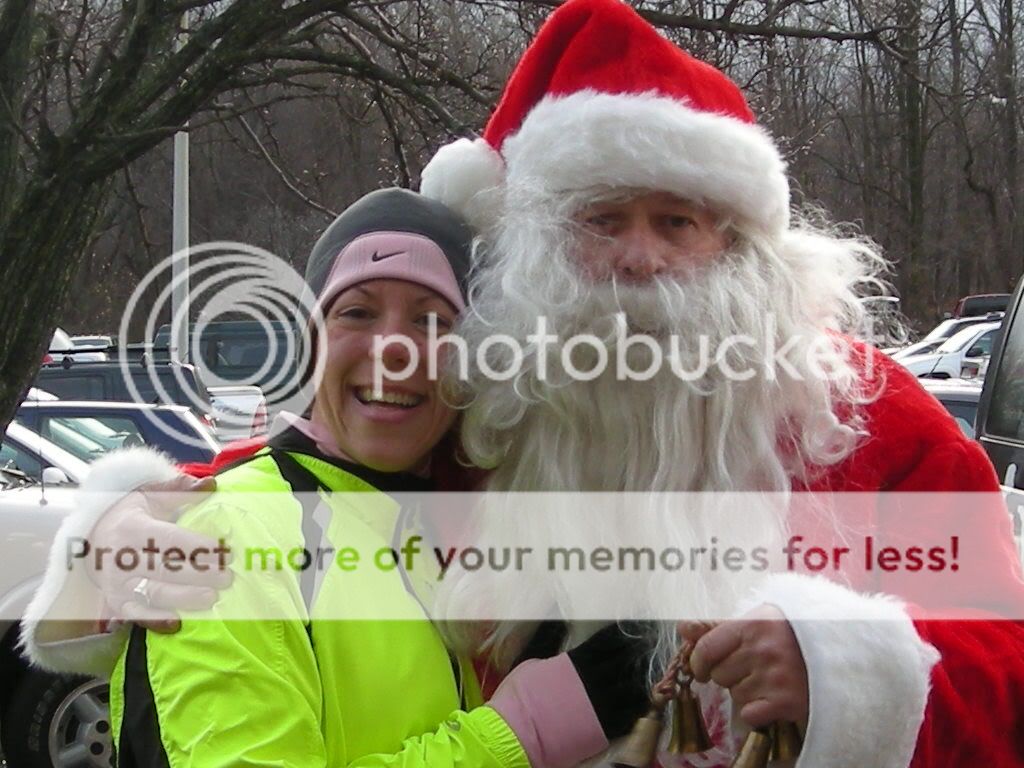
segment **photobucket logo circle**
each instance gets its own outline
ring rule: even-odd
[[[173,266],[182,253],[172,254],[147,273],[131,295],[119,325],[118,360],[124,383],[132,399],[138,402],[188,405],[196,414],[214,419],[222,438],[246,437],[254,415],[229,405],[230,401],[255,405],[260,393],[253,389],[238,389],[258,383],[267,411],[290,410],[303,413],[311,396],[304,384],[307,373],[313,369],[314,351],[304,340],[306,323],[323,324],[314,297],[302,276],[283,260],[259,247],[221,240],[188,248],[188,269],[175,276]],[[157,427],[178,441],[205,447],[203,439],[156,418]],[[144,347],[129,347],[129,329],[143,320]],[[187,286],[189,311],[172,307],[172,296]],[[187,342],[175,357],[189,365],[173,363],[171,354],[183,332]],[[219,325],[226,320],[239,321],[229,326]],[[320,372],[313,370],[314,381]]]

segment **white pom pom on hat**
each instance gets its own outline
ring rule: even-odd
[[[478,230],[486,226],[492,217],[487,193],[500,187],[504,180],[504,162],[500,154],[483,137],[473,140],[462,138],[441,148],[422,171],[420,191],[426,197],[436,200],[461,213]]]

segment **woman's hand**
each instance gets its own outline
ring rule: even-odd
[[[789,623],[779,609],[770,605],[762,605],[739,619],[715,624],[700,622],[681,622],[678,627],[681,639],[696,644],[689,660],[695,679],[701,682],[713,681],[729,690],[734,708],[741,720],[751,727],[761,727],[776,721],[794,722],[802,731],[806,730],[809,712],[809,699],[807,669],[795,635]]]
[[[198,479],[179,474],[174,480],[144,484],[111,507],[95,525],[89,537],[90,554],[87,558],[89,576],[102,593],[112,618],[136,622],[147,629],[159,632],[174,632],[180,627],[177,612],[181,610],[205,610],[215,603],[218,591],[231,584],[231,572],[225,568],[228,558],[218,557],[212,553],[218,542],[178,526],[174,523],[187,508],[197,503],[217,486],[213,477]],[[125,549],[145,553],[147,547],[164,553],[175,547],[186,553],[206,552],[211,554],[196,557],[194,562],[207,570],[189,567],[174,570],[167,568],[160,555],[150,557],[142,557],[137,568],[127,570],[116,566],[113,554]]]

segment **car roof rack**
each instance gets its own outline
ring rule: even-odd
[[[188,362],[172,361],[169,356],[170,350],[170,345],[142,342],[125,344],[122,348],[115,343],[108,346],[90,346],[76,347],[69,349],[49,349],[47,353],[62,355],[61,359],[44,362],[42,366],[53,368],[58,366],[67,369],[77,365],[91,365],[118,362],[114,360],[76,360],[72,357],[77,353],[96,352],[117,353],[123,349],[129,362],[137,362],[143,365],[149,365],[156,362],[169,364],[175,362],[184,365]],[[154,359],[152,355],[159,352],[168,352],[168,357]]]

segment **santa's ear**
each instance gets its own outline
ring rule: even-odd
[[[464,217],[476,231],[481,231],[492,225],[497,215],[496,194],[503,184],[505,172],[503,158],[488,142],[480,138],[473,140],[463,138],[440,148],[421,173],[420,191],[424,196],[441,202]]]

